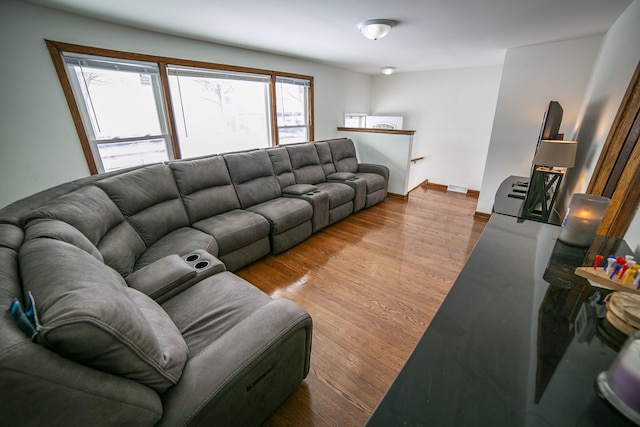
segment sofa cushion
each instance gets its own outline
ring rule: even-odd
[[[322,141],[314,143],[319,159],[321,165],[328,180],[328,176],[336,172],[336,169],[333,160],[330,147],[326,141]]]
[[[34,239],[24,244],[19,255],[20,266],[25,291],[31,291],[36,302],[43,340],[45,344],[58,353],[79,363],[117,375],[121,375],[146,385],[161,393],[178,381],[188,357],[188,349],[180,333],[170,319],[154,301],[134,289],[126,287],[122,278],[111,269],[80,249],[67,243],[50,239]]]
[[[327,175],[327,179],[330,180],[342,181],[351,180],[356,178],[356,174],[349,172],[336,172],[329,175]]]
[[[291,163],[296,182],[297,183],[315,184],[326,181],[324,170],[320,163],[316,149],[312,142],[287,146],[286,147]]]
[[[337,139],[327,141],[330,148],[334,163],[337,172],[347,172],[356,173],[358,170],[358,161],[356,155],[355,147],[351,139],[345,138]]]
[[[341,183],[328,182],[326,183],[320,183],[316,185],[320,190],[326,192],[329,198],[329,209],[333,209],[339,206],[349,202],[353,201],[355,195],[355,191],[349,186],[345,184]]]
[[[271,160],[274,172],[280,184],[281,188],[284,188],[295,184],[295,177],[294,177],[291,164],[287,150],[283,147],[277,147],[273,148],[270,148],[266,150]]]
[[[53,219],[37,219],[28,223],[25,232],[25,242],[37,238],[49,238],[66,242],[81,249],[90,254],[100,261],[104,262],[102,255],[99,251],[87,237],[74,227],[68,223]]]
[[[292,195],[299,196],[310,193],[316,192],[318,191],[318,187],[308,184],[295,184],[290,186],[283,188],[283,194],[288,195]]]
[[[189,220],[176,185],[171,169],[165,164],[156,164],[100,180],[96,184],[105,191],[114,202],[133,227],[140,235],[148,247],[173,230],[189,225]]]
[[[122,214],[104,191],[94,186],[86,186],[67,194],[63,195],[34,211],[29,217],[27,221],[37,218],[57,219],[73,226],[86,236],[96,246],[105,234],[112,228],[124,220]]]
[[[252,207],[248,209],[265,217],[270,222],[273,235],[282,233],[299,225],[311,220],[313,213],[313,209],[310,203],[302,199],[281,197],[277,199],[271,200]]]
[[[206,233],[214,237],[219,249],[218,256],[224,255],[255,242],[269,235],[270,227],[269,222],[262,216],[255,213],[238,209],[208,218],[193,224],[193,227]]]
[[[262,150],[226,154],[223,156],[227,164],[228,169],[242,208],[246,209],[250,207],[281,196],[281,187],[274,173],[270,158],[266,151]]]
[[[135,261],[146,249],[145,244],[141,237],[125,219],[119,209],[103,190],[93,185],[88,185],[70,193],[61,196],[40,207],[31,213],[27,222],[27,230],[33,222],[45,219],[58,220],[69,225],[78,230],[87,238],[88,242],[80,240],[70,228],[63,229],[62,225],[54,222],[46,223],[41,222],[31,234],[39,235],[69,242],[92,254],[91,246],[95,246],[101,255],[98,259],[103,259],[106,264],[115,269],[122,275],[127,275],[132,271]],[[42,233],[51,233],[48,237]]]
[[[168,163],[172,170],[186,209],[190,222],[194,223],[202,219],[240,208],[240,204],[224,160],[220,155],[206,158],[193,160],[184,160]]]

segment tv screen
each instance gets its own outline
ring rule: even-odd
[[[544,115],[539,137],[538,142],[542,140],[548,140],[561,139],[559,135],[559,131],[563,115],[563,109],[557,101],[550,101],[549,105]]]

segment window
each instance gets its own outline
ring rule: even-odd
[[[188,157],[255,148],[267,147],[271,145],[270,100],[270,76],[263,75],[169,66],[168,71],[173,110],[176,121],[176,130],[181,156]]]
[[[276,79],[276,96],[277,116],[278,138],[280,144],[303,142],[310,140],[309,123],[309,94],[310,80],[277,76]]]
[[[64,53],[63,57],[92,153],[99,171],[106,172],[126,167],[169,160],[170,147],[165,116],[163,112],[161,90],[158,68],[156,64]]]
[[[313,77],[287,73],[88,47],[46,40],[47,45],[64,91],[91,174],[138,165],[269,146],[313,140]]]

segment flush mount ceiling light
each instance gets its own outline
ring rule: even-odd
[[[381,72],[386,75],[390,75],[394,73],[396,69],[396,67],[390,66],[382,66],[384,67],[380,67]]]
[[[373,40],[377,40],[385,36],[396,23],[396,22],[392,20],[382,19],[371,19],[358,24],[358,28],[366,38]]]

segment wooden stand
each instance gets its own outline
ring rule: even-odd
[[[614,279],[609,279],[608,275],[606,275],[604,269],[600,267],[595,270],[591,267],[579,267],[575,269],[575,274],[597,284],[598,286],[617,291],[629,292],[633,293],[640,294],[640,290],[636,289],[631,283],[631,280],[627,285],[623,285],[621,280],[614,277]]]
[[[540,166],[535,166],[531,178],[522,210],[522,217],[547,222],[551,213],[565,170],[555,170]]]

